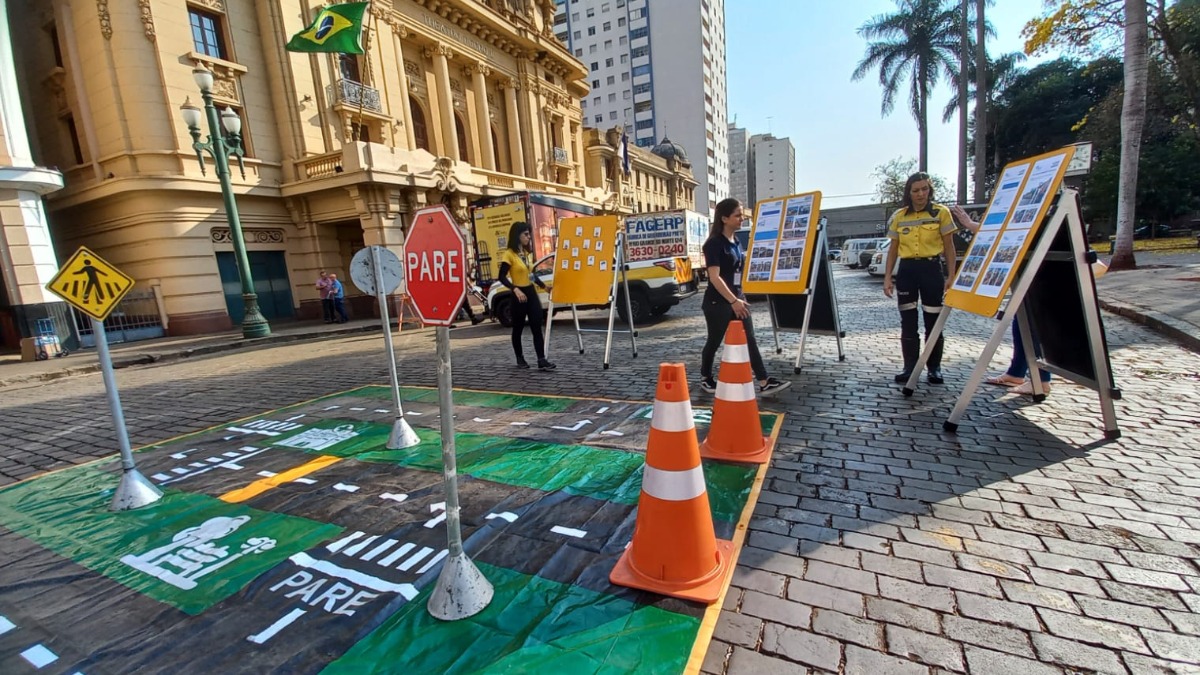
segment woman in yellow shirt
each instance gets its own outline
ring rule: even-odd
[[[527,222],[515,222],[510,229],[506,247],[501,255],[498,281],[512,291],[515,301],[511,303],[512,309],[512,344],[518,368],[530,368],[523,355],[522,334],[527,323],[530,327],[539,370],[551,370],[557,367],[545,358],[543,327],[543,310],[535,285],[545,289],[545,284],[531,272],[532,242],[532,228]]]
[[[933,193],[929,175],[920,171],[907,179],[901,208],[892,215],[888,224],[887,236],[891,241],[887,256],[883,289],[886,296],[891,298],[895,289],[901,320],[901,341],[904,370],[893,378],[896,383],[904,383],[909,379],[921,352],[917,312],[918,304],[923,308],[925,335],[927,340],[942,308],[944,294],[955,275],[956,259],[953,237],[956,227],[950,211],[946,206],[933,202]],[[927,364],[928,372],[927,379],[930,384],[942,384],[944,380],[941,369],[944,337],[940,335]],[[892,275],[898,257],[900,262],[894,287]],[[946,265],[944,272],[940,258],[944,255]]]

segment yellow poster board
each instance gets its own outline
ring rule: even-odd
[[[1063,149],[1010,163],[1002,170],[992,199],[980,222],[980,229],[973,239],[966,255],[959,265],[956,277],[945,297],[945,305],[984,316],[995,316],[1027,253],[1036,239],[1050,204],[1057,193],[1074,151],[1072,146]]]
[[[743,290],[748,293],[785,294],[803,294],[809,291],[819,218],[821,192],[816,191],[760,201],[756,206],[743,273]]]
[[[475,209],[473,213],[475,244],[480,270],[480,280],[490,280],[498,278],[501,254],[507,245],[508,234],[513,223],[526,220],[525,205],[521,200],[511,203]]]
[[[103,322],[135,284],[134,280],[85,247],[80,247],[76,252],[60,269],[47,285],[47,289],[54,293],[79,310]]]
[[[551,299],[554,303],[587,305],[607,303],[612,291],[617,235],[620,225],[620,217],[613,216],[590,216],[560,219],[559,233]]]

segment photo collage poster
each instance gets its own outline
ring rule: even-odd
[[[807,280],[803,275],[805,267],[805,256],[811,246],[810,235],[819,205],[819,191],[760,202],[750,242],[745,273],[745,283],[753,290],[753,285],[767,283],[800,284],[796,292],[804,292]]]
[[[558,243],[551,297],[555,302],[566,304],[586,304],[606,302],[610,293],[613,275],[616,235],[619,225],[618,216],[593,216],[565,219],[560,222]]]
[[[980,222],[981,226],[960,266],[951,290],[997,299],[1001,297],[1010,284],[1041,215],[1054,196],[1065,163],[1071,153],[1064,150],[1007,166],[1001,174],[993,200]]]

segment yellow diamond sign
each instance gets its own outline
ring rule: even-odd
[[[134,285],[135,281],[85,247],[80,247],[47,285],[47,289],[59,296],[74,307],[102,322]]]

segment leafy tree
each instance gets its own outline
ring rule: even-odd
[[[900,205],[904,194],[904,187],[909,176],[918,171],[917,162],[914,158],[898,157],[876,167],[872,174],[876,182],[876,195],[885,213],[885,217],[890,216],[892,211]],[[930,180],[933,190],[933,200],[946,201],[954,192],[953,185],[948,183],[943,177],[930,173]]]
[[[960,43],[959,25],[953,8],[947,6],[944,0],[897,0],[897,13],[874,16],[857,30],[868,42],[866,53],[852,74],[852,81],[862,80],[871,70],[878,69],[882,94],[881,113],[886,116],[894,110],[896,95],[906,79],[909,83],[908,99],[910,111],[917,122],[919,137],[919,167],[924,171],[928,165],[928,98],[930,90],[943,78],[954,72],[954,55]]]

